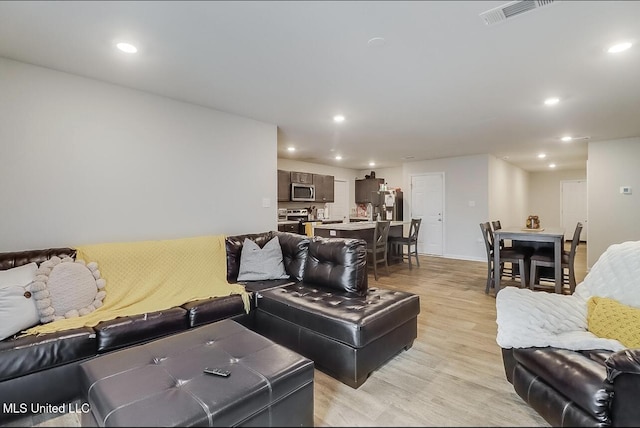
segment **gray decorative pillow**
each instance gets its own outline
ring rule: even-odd
[[[278,237],[274,237],[264,245],[262,249],[252,240],[245,238],[241,252],[238,281],[253,281],[288,278],[289,276],[286,272],[283,261],[282,251],[280,245]]]

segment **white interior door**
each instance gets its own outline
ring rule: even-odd
[[[327,205],[329,209],[329,215],[331,220],[341,220],[344,222],[348,222],[349,210],[349,190],[347,181],[341,180],[334,180],[334,203],[328,203]]]
[[[588,236],[587,211],[587,184],[586,180],[567,180],[561,182],[561,216],[562,226],[565,230],[565,240],[571,240],[577,223],[581,222],[583,226],[580,239],[582,241],[586,241]]]
[[[418,252],[424,254],[437,255],[441,256],[443,253],[443,230],[444,214],[443,210],[444,204],[444,173],[434,173],[432,174],[417,175],[411,177],[411,218],[421,218],[422,222],[418,238]]]

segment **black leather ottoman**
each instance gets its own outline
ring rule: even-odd
[[[80,369],[85,399],[89,403],[91,412],[82,415],[82,426],[313,426],[313,362],[251,331],[231,320],[224,320],[160,339],[146,344],[107,354],[81,364]],[[214,367],[230,370],[231,374],[226,378],[202,373],[205,367]]]
[[[361,386],[372,372],[403,349],[409,349],[417,335],[417,316],[420,310],[419,296],[410,293],[372,288],[367,290],[364,296],[305,283],[297,283],[292,285],[260,292],[255,322],[256,331],[291,349],[313,360],[317,368],[354,388]]]

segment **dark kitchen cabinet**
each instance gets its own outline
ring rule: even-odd
[[[291,173],[290,171],[290,177],[291,183],[309,184],[313,184],[313,174],[311,173],[299,172],[292,171]]]
[[[379,190],[381,184],[385,182],[383,178],[371,178],[367,179],[363,179],[355,180],[355,203],[367,203],[372,202],[371,197],[371,192]]]
[[[278,202],[283,202],[290,201],[290,194],[291,184],[290,171],[278,170]]]
[[[313,174],[313,182],[315,189],[316,194],[315,201],[325,203],[330,202],[334,202],[334,176],[329,175]]]
[[[288,224],[278,224],[278,231],[283,232],[287,232],[299,234],[300,232],[300,223],[294,223]]]

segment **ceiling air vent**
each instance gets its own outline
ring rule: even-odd
[[[545,6],[553,4],[556,0],[521,0],[510,2],[496,8],[481,13],[480,16],[486,25],[493,25],[526,12]]]

